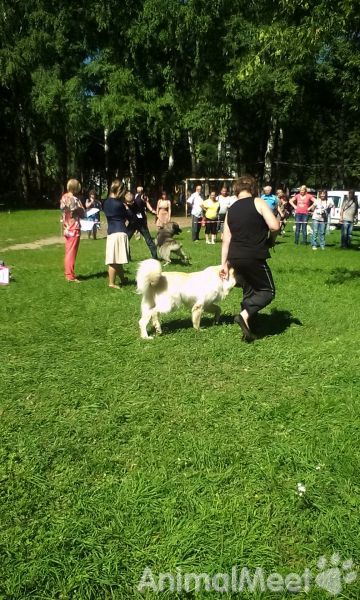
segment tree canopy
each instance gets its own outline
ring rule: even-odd
[[[77,176],[87,187],[99,176],[104,183],[116,175],[130,178],[132,184],[140,183],[172,186],[186,176],[208,176],[227,177],[245,172],[253,172],[261,181],[290,186],[304,182],[317,187],[357,186],[360,173],[360,124],[359,113],[360,35],[358,3],[354,0],[337,0],[330,4],[325,0],[255,0],[251,3],[240,0],[101,0],[74,3],[69,0],[19,0],[12,2],[1,0],[0,34],[0,109],[3,116],[0,127],[1,195],[10,204],[41,204],[46,197],[57,198],[68,177]]]

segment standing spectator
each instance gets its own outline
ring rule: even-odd
[[[81,202],[77,196],[81,190],[81,185],[77,179],[70,179],[67,183],[67,192],[62,197],[60,201],[60,208],[63,212],[62,222],[63,226],[63,231],[65,243],[65,257],[64,262],[65,278],[69,281],[79,283],[74,271],[75,263],[80,241],[81,230],[80,223],[80,219],[84,214],[84,208]]]
[[[87,220],[94,223],[92,230],[88,231],[88,238],[90,239],[92,234],[94,240],[96,240],[97,235],[97,231],[100,227],[100,211],[102,207],[101,202],[96,199],[96,194],[95,190],[90,190],[88,196],[85,202],[85,206],[86,210],[96,209],[99,211],[87,217]]]
[[[201,206],[203,201],[201,194],[202,187],[201,185],[197,185],[193,194],[187,199],[187,204],[191,206],[192,224],[192,241],[197,242],[199,241],[199,235],[201,227],[201,223],[203,215],[203,211]]]
[[[216,240],[217,227],[218,225],[217,217],[219,209],[219,202],[216,197],[216,192],[211,190],[209,198],[202,203],[202,208],[205,209],[205,234],[206,244],[215,244]]]
[[[278,189],[276,194],[278,201],[278,215],[280,219],[280,234],[283,235],[285,234],[285,229],[286,225],[290,212],[286,195],[282,189]]]
[[[109,284],[109,288],[120,289],[120,286],[116,282],[116,275],[118,275],[122,285],[126,282],[123,265],[129,263],[129,246],[127,222],[129,221],[129,213],[124,202],[126,191],[125,183],[117,179],[112,182],[109,197],[105,200],[103,208],[107,220],[108,226],[106,246],[106,256],[105,263],[108,267]]]
[[[318,198],[315,201],[312,210],[312,227],[313,231],[311,239],[311,245],[313,250],[317,250],[318,244],[323,251],[325,248],[325,233],[327,221],[328,212],[327,211],[327,199],[325,191],[321,191]]]
[[[318,195],[319,197],[322,201],[325,206],[326,210],[326,218],[325,235],[329,233],[330,233],[331,217],[331,211],[335,206],[332,198],[328,198],[328,195],[327,190],[321,190]]]
[[[347,199],[345,197],[341,206],[340,214],[341,232],[341,248],[351,248],[351,238],[353,226],[354,223],[357,219],[359,206],[358,205],[358,200],[354,190],[349,190]]]
[[[295,244],[299,243],[300,228],[302,232],[302,243],[307,245],[307,225],[310,211],[314,204],[315,198],[311,194],[307,192],[307,188],[306,185],[302,185],[299,190],[299,192],[294,197],[290,199],[290,204],[295,210]]]
[[[224,223],[227,212],[230,205],[230,199],[228,194],[228,190],[225,186],[222,187],[219,195],[217,199],[219,203],[219,210],[218,215],[219,225],[219,229],[221,233],[221,240],[223,235]]]
[[[159,229],[160,228],[167,224],[171,219],[171,202],[168,198],[166,192],[162,192],[161,198],[157,201],[156,214],[157,216],[156,225]]]
[[[152,207],[147,196],[144,193],[143,187],[139,186],[137,188],[135,197],[132,201],[128,203],[128,208],[132,215],[132,220],[129,226],[129,241],[136,230],[142,235],[151,253],[152,258],[157,259],[157,254],[156,247],[149,231],[147,222],[146,209],[148,209],[152,214],[156,215],[156,211]]]
[[[278,200],[277,196],[272,193],[272,187],[270,186],[265,186],[263,189],[263,193],[260,197],[265,200],[269,207],[272,211],[275,216],[277,215],[278,211]]]
[[[222,248],[222,266],[220,275],[224,278],[228,277],[229,267],[234,268],[236,279],[243,289],[243,298],[240,309],[240,313],[234,318],[242,330],[246,341],[251,341],[254,337],[250,329],[250,318],[271,302],[275,296],[275,288],[271,271],[265,260],[270,257],[269,250],[269,231],[273,243],[280,227],[279,222],[267,204],[263,199],[255,197],[257,188],[256,181],[252,176],[247,175],[239,178],[234,184],[234,191],[238,198],[229,209],[225,221]]]

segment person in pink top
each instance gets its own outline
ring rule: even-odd
[[[296,195],[290,199],[289,203],[295,210],[295,244],[299,244],[300,229],[302,232],[302,243],[305,244],[307,243],[307,224],[311,210],[315,202],[315,198],[311,194],[307,192],[307,188],[306,185],[302,185]]]
[[[81,186],[78,180],[74,179],[70,179],[67,183],[67,192],[64,193],[60,201],[60,208],[63,212],[62,220],[64,233],[65,247],[65,257],[64,262],[65,278],[69,281],[79,283],[74,271],[75,263],[80,241],[81,230],[80,223],[80,219],[84,214],[84,208],[81,202],[77,197],[81,190]]]

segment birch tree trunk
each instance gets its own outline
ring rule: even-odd
[[[27,204],[29,198],[30,179],[29,172],[29,166],[28,162],[29,150],[28,140],[26,130],[26,120],[23,111],[23,106],[19,102],[18,106],[17,127],[17,131],[16,131],[18,140],[16,145],[17,155],[17,161],[19,165],[20,179],[20,194]]]
[[[109,179],[109,147],[108,138],[109,130],[105,126],[104,131],[104,158],[105,174],[108,190],[109,191],[110,182]]]
[[[270,184],[272,177],[272,168],[274,152],[276,139],[277,125],[277,119],[272,116],[270,120],[270,125],[269,132],[265,154],[264,159],[264,169],[263,178],[264,184]]]
[[[277,146],[276,161],[276,171],[277,187],[280,183],[280,176],[281,170],[280,165],[282,158],[282,153],[284,137],[284,132],[282,127],[279,127],[278,132]]]
[[[337,173],[337,184],[339,185],[339,189],[344,189],[344,178],[345,172],[344,174],[345,169],[344,164],[344,120],[345,122],[344,113],[344,105],[342,104],[340,112],[339,123],[338,132],[339,130],[339,153]]]
[[[217,156],[218,164],[220,165],[222,161],[222,141],[223,140],[219,139],[217,147]]]
[[[137,172],[136,150],[136,148],[135,141],[133,137],[129,135],[129,168],[131,183],[133,185],[135,181],[135,179]]]
[[[191,160],[191,174],[194,178],[197,174],[197,163],[194,145],[192,134],[190,130],[188,130],[188,136],[189,148]]]
[[[173,170],[174,164],[174,160],[173,147],[171,147],[169,152],[168,161],[168,170],[169,172]]]

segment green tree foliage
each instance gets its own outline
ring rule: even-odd
[[[320,1],[310,0],[257,0],[250,4],[240,0],[93,0],[75,3],[66,0],[0,1],[0,109],[3,116],[0,132],[2,169],[0,181],[6,201],[41,203],[43,195],[49,195],[56,200],[67,178],[73,175],[81,178],[85,184],[97,173],[108,179],[116,174],[132,178],[133,182],[156,180],[159,186],[171,184],[190,174],[227,176],[247,170],[274,183],[297,184],[302,180],[318,186],[357,185],[360,168],[360,134],[359,103],[360,39],[358,6],[355,0]]]

